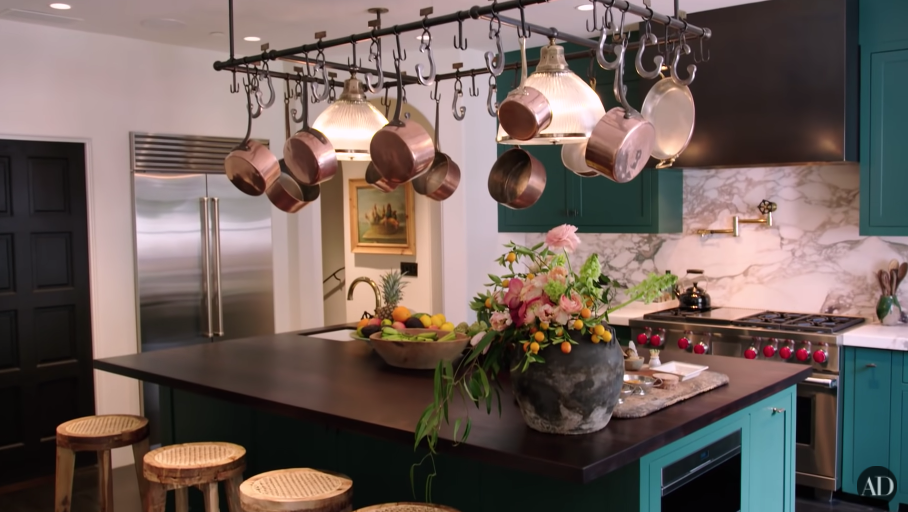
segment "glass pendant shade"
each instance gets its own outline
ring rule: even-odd
[[[499,125],[497,137],[498,142],[504,144],[542,145],[581,143],[588,139],[598,121],[606,114],[601,99],[589,85],[568,68],[563,48],[552,42],[541,50],[540,61],[535,71],[526,79],[525,86],[539,90],[549,102],[552,114],[552,121],[547,127],[530,140],[523,141],[511,138]]]
[[[363,92],[363,83],[354,77],[345,81],[344,89],[340,97],[325,110],[313,123],[313,127],[323,133],[334,147],[338,160],[357,161],[367,161],[371,160],[369,152],[370,142],[375,132],[388,124],[388,120],[372,104],[367,101]]]

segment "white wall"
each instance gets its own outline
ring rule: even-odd
[[[87,153],[93,356],[99,358],[135,353],[137,349],[129,137],[130,131],[241,137],[245,126],[244,96],[228,94],[229,74],[215,72],[210,65],[224,54],[121,38],[0,20],[0,47],[5,48],[1,58],[0,89],[5,99],[0,103],[0,137],[86,142]],[[293,217],[275,211],[274,217],[276,328],[281,331],[322,324],[321,301],[300,300],[300,290],[320,290],[321,258],[319,245],[295,241],[320,239],[320,209],[308,208]],[[94,374],[97,413],[139,413],[138,382],[98,371]],[[284,142],[282,109],[274,107],[254,123],[253,136],[270,139],[278,152]],[[129,451],[117,450],[114,461],[118,466],[132,461]]]

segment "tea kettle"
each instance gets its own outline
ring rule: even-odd
[[[709,294],[702,288],[698,286],[699,282],[692,277],[692,286],[683,291],[680,285],[675,285],[675,293],[679,301],[679,307],[681,311],[689,312],[708,311],[712,308]],[[703,275],[703,270],[689,269],[685,278],[689,275]]]

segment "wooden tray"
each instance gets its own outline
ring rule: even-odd
[[[674,388],[667,390],[656,388],[650,389],[645,396],[631,395],[624,397],[624,403],[618,404],[613,411],[613,418],[624,419],[631,419],[644,417],[674,404],[719,387],[728,384],[729,380],[728,375],[708,370],[702,373],[697,377],[687,381],[679,382]],[[647,369],[631,373],[650,376],[660,372]]]

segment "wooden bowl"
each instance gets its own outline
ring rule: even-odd
[[[626,358],[624,362],[625,366],[625,371],[639,371],[642,367],[644,363],[644,358],[640,357],[635,358]]]
[[[466,334],[457,333],[453,340],[441,342],[437,341],[391,341],[382,339],[382,332],[377,332],[370,337],[371,346],[387,364],[398,368],[427,370],[436,368],[439,361],[452,361],[462,354],[470,339]],[[424,329],[412,328],[400,330],[405,334],[416,335],[427,332],[436,332],[440,338],[448,334],[448,331],[435,331],[431,329]]]

